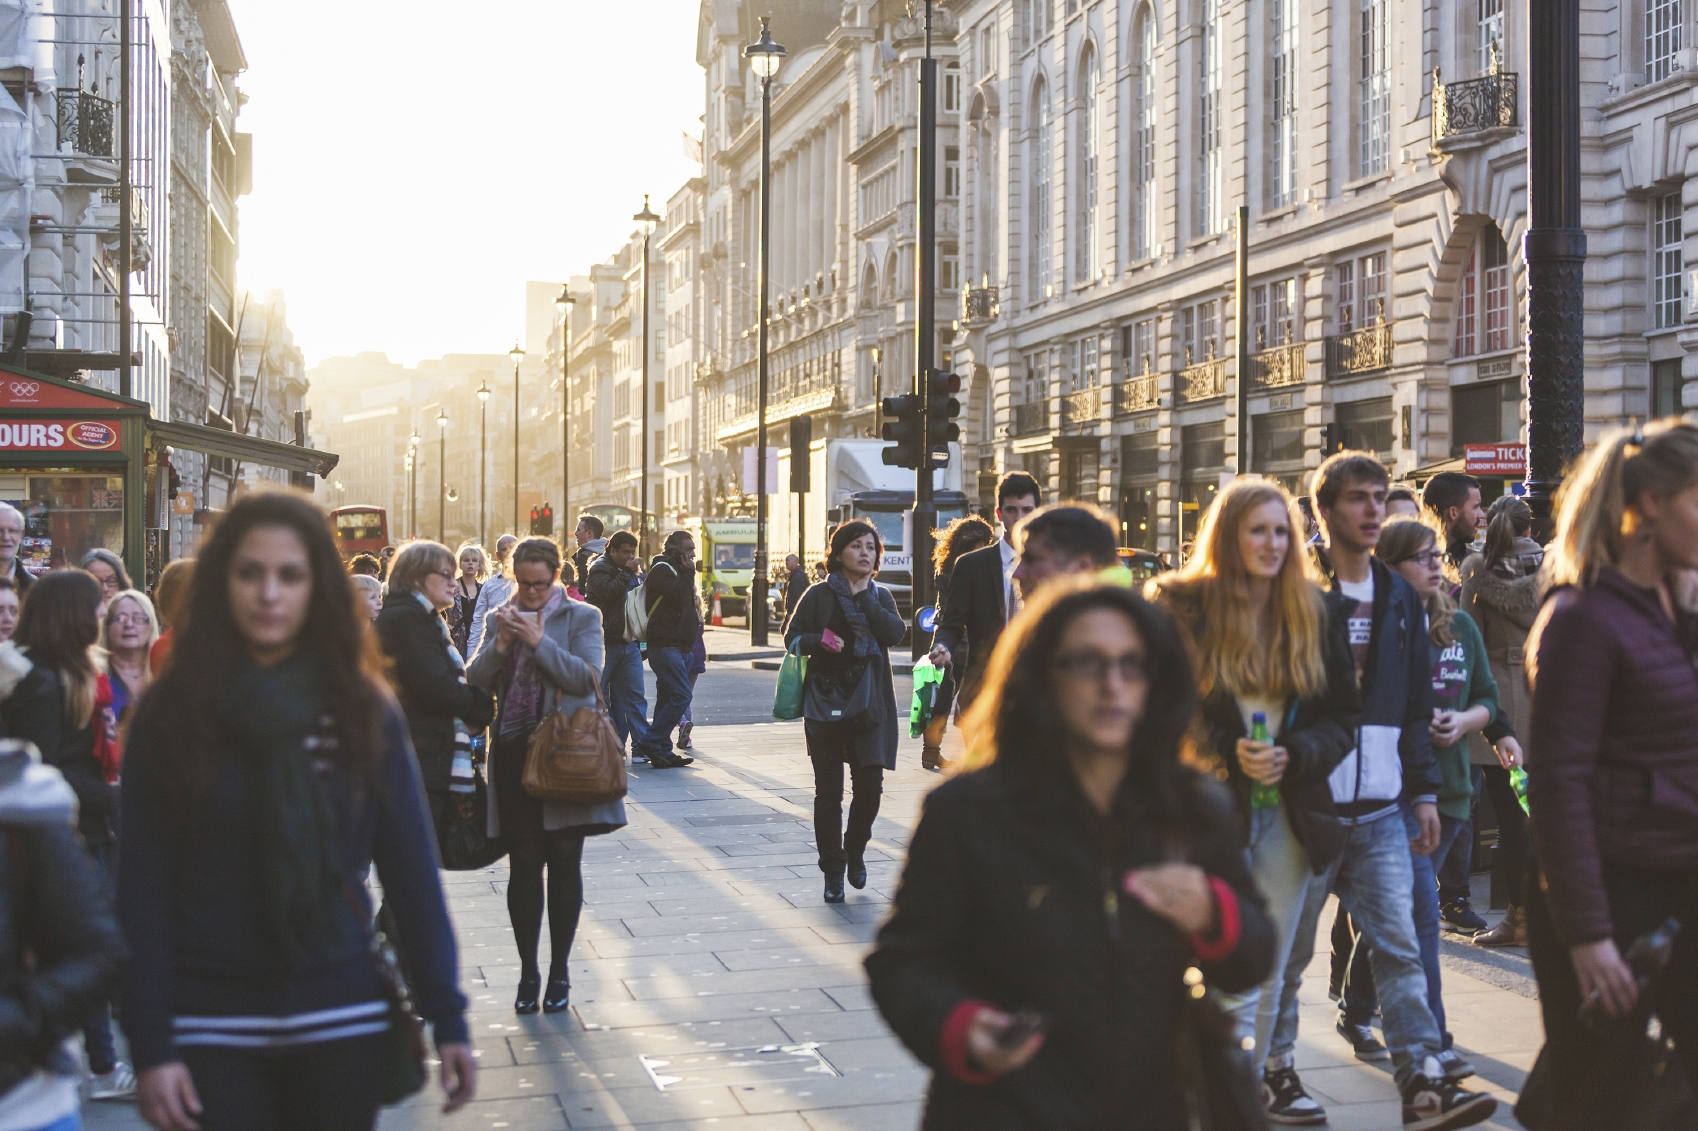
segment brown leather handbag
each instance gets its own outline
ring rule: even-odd
[[[545,717],[529,739],[522,783],[525,792],[541,800],[589,806],[623,799],[628,789],[623,749],[609,719],[596,672],[591,674],[597,705],[577,707],[570,716],[558,709]]]

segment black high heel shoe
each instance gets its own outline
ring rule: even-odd
[[[518,984],[514,1007],[516,1014],[536,1014],[539,1008],[538,997],[541,986],[540,976],[522,977]]]
[[[829,904],[845,903],[844,882],[844,873],[842,869],[825,874],[824,891],[824,901]]]
[[[544,1013],[557,1013],[568,1009],[570,987],[569,982],[563,978],[550,978],[547,984],[547,990],[542,1002],[542,1009]]]

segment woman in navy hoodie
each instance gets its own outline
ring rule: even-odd
[[[141,1114],[161,1131],[269,1128],[363,1131],[375,1124],[385,1063],[388,1003],[372,949],[370,900],[363,880],[373,861],[407,947],[417,1009],[434,1028],[449,1111],[464,1105],[475,1091],[475,1071],[457,979],[456,947],[440,887],[429,818],[403,718],[382,681],[376,640],[356,606],[323,514],[303,497],[272,493],[248,496],[229,510],[200,557],[172,663],[139,704],[126,754],[120,805],[125,837],[119,872],[119,920],[133,956],[123,994],[123,1022],[138,1073]]]

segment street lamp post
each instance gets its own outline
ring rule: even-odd
[[[413,482],[415,460],[413,451],[409,448],[404,457],[404,471],[406,487],[410,496]],[[409,522],[408,506],[404,500],[397,529],[404,531],[410,529]]]
[[[767,409],[769,390],[768,326],[769,320],[769,296],[768,277],[770,216],[771,142],[771,81],[787,55],[785,48],[771,39],[767,17],[763,17],[759,41],[745,47],[743,55],[761,81],[762,114],[758,274],[757,378],[757,435],[755,469],[756,486],[757,538],[754,570],[747,600],[747,617],[753,646],[765,646],[768,642],[767,603],[768,566],[766,449],[767,445]]]
[[[558,513],[563,524],[569,522],[571,513],[569,503],[571,431],[569,414],[571,402],[569,372],[572,309],[576,301],[569,289],[569,285],[563,285],[561,295],[555,300],[561,315],[562,327],[561,379],[562,385],[562,434],[563,438],[561,506]]]
[[[639,528],[639,545],[645,562],[650,550],[648,542],[650,427],[652,393],[649,384],[650,346],[650,239],[660,217],[652,212],[649,205],[649,196],[645,193],[643,209],[632,218],[639,223],[643,234],[642,291],[642,318],[641,383],[643,403],[641,444],[642,454],[640,475],[638,516]]]
[[[476,394],[480,403],[480,419],[479,518],[478,539],[479,545],[487,545],[486,531],[487,467],[487,401],[492,392],[487,386],[487,380],[482,380]]]
[[[519,465],[520,431],[519,405],[520,365],[526,353],[516,341],[509,355],[513,365],[514,381],[514,418],[513,427],[514,453],[513,524],[512,531],[516,537],[520,534],[519,515],[520,471]]]
[[[413,538],[418,538],[417,488],[419,456],[418,451],[421,441],[417,428],[415,426],[409,439],[409,449],[408,456],[411,473],[411,481],[409,486],[410,520],[408,525],[410,534]]]
[[[439,427],[439,494],[438,541],[445,543],[445,525],[446,479],[445,446],[446,430],[449,420],[444,406],[439,412],[437,419]]]

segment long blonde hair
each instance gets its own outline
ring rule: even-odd
[[[1598,571],[1618,564],[1624,536],[1631,535],[1640,521],[1633,508],[1645,493],[1668,497],[1698,483],[1698,425],[1684,417],[1653,422],[1640,429],[1620,428],[1608,432],[1568,476],[1558,494],[1556,536],[1547,551],[1544,566],[1547,586],[1571,585],[1585,589],[1595,582]]]
[[[1276,483],[1238,478],[1223,491],[1206,514],[1195,542],[1195,551],[1182,570],[1151,582],[1151,595],[1174,609],[1193,634],[1200,694],[1206,698],[1217,686],[1235,696],[1315,698],[1327,688],[1324,648],[1327,615],[1321,591],[1307,573],[1302,541],[1305,525],[1290,495]],[[1252,510],[1274,501],[1285,510],[1292,540],[1280,573],[1273,579],[1269,605],[1273,613],[1273,638],[1259,640],[1250,580],[1237,543],[1242,527]],[[1186,606],[1195,607],[1195,618],[1186,615]]]
[[[1414,516],[1399,516],[1384,523],[1374,554],[1385,564],[1394,569],[1402,562],[1408,561],[1429,548],[1438,550],[1438,537],[1433,528]],[[1426,601],[1430,641],[1443,647],[1454,643],[1453,623],[1458,607],[1441,584]]]
[[[479,563],[474,579],[480,584],[490,577],[491,563],[491,557],[480,543],[473,541],[466,541],[461,544],[454,554],[456,577],[456,582],[459,582],[460,560],[468,550],[474,551],[477,555]]]

